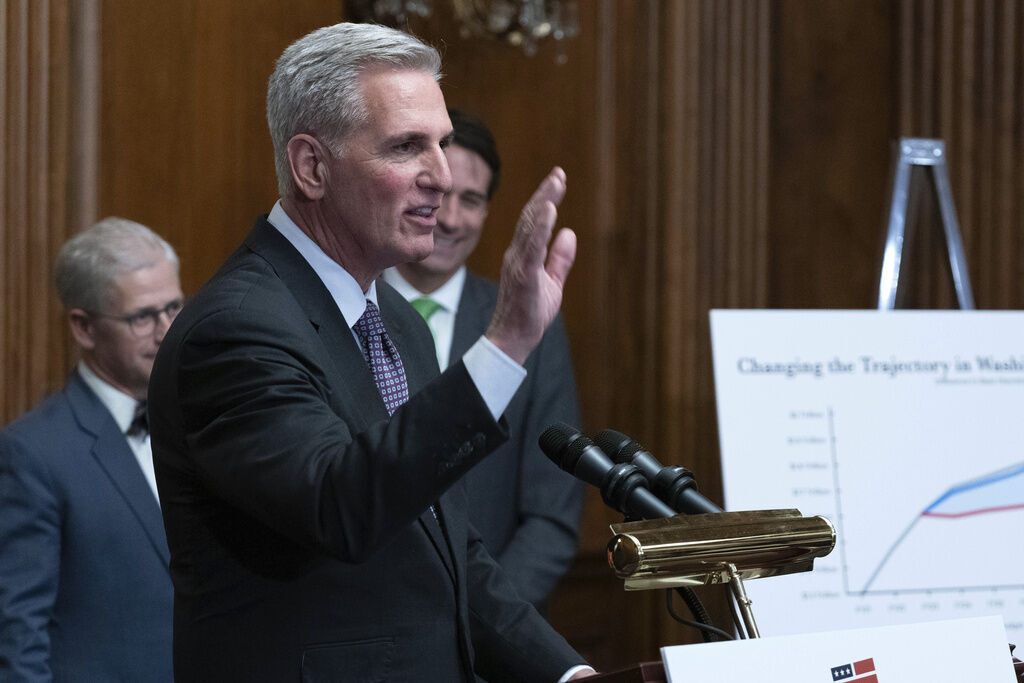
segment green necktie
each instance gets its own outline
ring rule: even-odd
[[[427,296],[423,296],[413,300],[410,303],[417,311],[421,315],[425,321],[429,321],[433,314],[437,312],[441,307],[441,304]]]

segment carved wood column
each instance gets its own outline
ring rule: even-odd
[[[586,296],[567,299],[566,308],[586,307],[572,332],[588,427],[593,431],[613,427],[638,439],[667,464],[682,464],[692,469],[708,495],[721,499],[708,314],[712,307],[761,307],[768,301],[769,103],[771,55],[771,15],[769,2],[701,0],[632,3],[607,1],[599,3],[593,18],[596,51],[591,64],[595,106],[592,129],[595,169],[594,186],[585,188],[595,209],[582,241],[581,265],[572,277],[585,279]],[[657,646],[694,640],[694,631],[676,626],[665,612],[663,591],[623,594],[614,580],[603,585],[603,600],[616,603],[625,635],[615,644],[624,660],[657,657]],[[591,575],[605,570],[602,548],[608,537],[607,520],[614,517],[592,492],[587,510],[582,552],[571,580],[594,581]],[[711,608],[720,596],[709,594]]]
[[[89,30],[96,25],[82,20],[95,16],[95,4],[88,0],[4,0],[0,5],[0,32],[4,37],[0,75],[0,101],[4,110],[0,146],[4,153],[0,167],[0,206],[3,214],[0,229],[0,370],[0,423],[6,423],[32,407],[45,394],[61,386],[69,367],[69,347],[61,312],[51,282],[52,261],[67,236],[89,220],[95,205],[92,181],[95,155],[94,83],[89,77],[95,58],[96,42]]]
[[[990,309],[1019,308],[1024,302],[1024,282],[1019,265],[1024,257],[1024,136],[1020,123],[1024,116],[1024,98],[1020,86],[1024,71],[1024,12],[1016,0],[900,0],[898,16],[898,135],[945,139],[951,184],[977,307]],[[921,262],[908,284],[923,306],[956,307],[956,300],[945,285],[949,280],[949,269],[939,228],[934,227],[934,213],[924,213],[916,228],[921,242],[913,253]]]
[[[616,426],[648,444],[668,462],[686,464],[705,477],[714,496],[719,472],[707,312],[714,307],[760,307],[767,302],[770,15],[768,2],[710,1],[641,3],[604,3],[598,26],[599,42],[612,57],[597,61],[598,102],[596,140],[599,157],[597,203],[598,273],[587,282],[601,290],[592,303],[593,336],[606,360],[600,384],[607,396],[587,416],[593,427]]]

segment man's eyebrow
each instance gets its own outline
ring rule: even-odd
[[[384,138],[383,142],[384,146],[389,146],[411,142],[419,142],[427,137],[423,132],[405,131]]]
[[[386,144],[394,144],[411,141],[416,141],[427,140],[431,137],[428,133],[420,131],[405,131],[385,138]],[[455,133],[452,131],[441,138],[439,142],[443,144],[452,142],[454,138]]]
[[[160,306],[149,306],[140,308],[126,314],[127,316],[142,315],[146,315],[154,313],[161,312],[173,304],[184,304],[184,297],[177,297]]]
[[[421,131],[407,131],[398,133],[385,138],[385,144],[390,145],[395,144],[399,144],[407,142],[419,142],[430,139],[430,135]]]
[[[461,191],[461,196],[474,199],[478,199],[484,201],[487,199],[486,194],[472,189],[468,189],[462,192]]]

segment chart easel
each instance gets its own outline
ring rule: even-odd
[[[879,285],[877,310],[895,310],[900,278],[900,270],[908,220],[908,204],[915,186],[919,176],[931,177],[943,227],[955,291],[960,309],[971,310],[975,308],[956,214],[948,175],[944,141],[936,139],[914,138],[901,138],[898,143],[898,150],[893,177],[887,236]]]

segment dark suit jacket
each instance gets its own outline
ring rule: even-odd
[[[169,556],[158,504],[126,440],[108,411],[76,372],[62,391],[48,398],[37,408],[0,432],[0,681],[103,681],[171,681],[172,586],[168,569]]]
[[[527,376],[504,414],[510,428],[509,440],[469,472],[466,478],[471,521],[523,599],[541,607],[559,579],[567,570],[575,554],[583,495],[582,484],[550,461],[538,447],[538,437],[547,427],[559,421],[578,426],[580,417],[569,345],[562,320],[558,316],[526,362]],[[497,302],[497,284],[468,272],[454,325],[451,359],[459,359],[486,330]]]
[[[519,600],[465,518],[466,498],[458,479],[506,437],[502,425],[494,422],[462,363],[439,377],[424,321],[388,285],[378,287],[378,301],[386,327],[403,360],[412,398],[389,418],[349,326],[310,265],[262,218],[245,242],[177,318],[161,346],[150,384],[150,416],[156,466],[175,582],[175,662],[178,681],[472,681],[473,667],[488,680],[551,681],[582,660],[529,605]],[[427,508],[437,500],[444,532]]]

